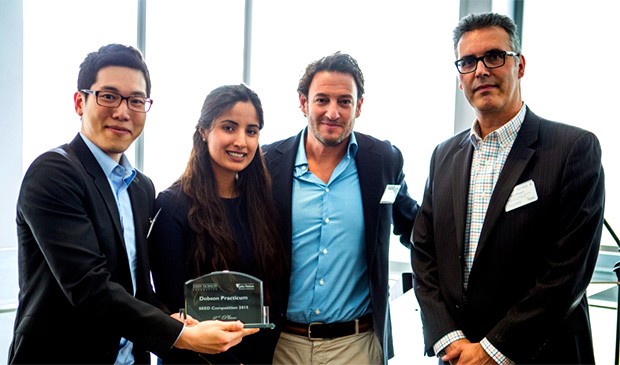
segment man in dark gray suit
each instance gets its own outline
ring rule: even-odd
[[[520,81],[526,70],[515,23],[509,17],[492,13],[465,16],[454,30],[454,43],[461,90],[475,111],[476,119],[471,128],[440,144],[433,153],[422,206],[414,227],[412,258],[415,293],[421,308],[426,353],[430,356],[437,354],[445,361],[456,364],[510,363],[594,363],[594,359],[586,291],[594,270],[602,232],[604,203],[604,177],[599,143],[595,135],[582,129],[546,120],[537,116],[521,100]]]
[[[391,328],[389,310],[389,245],[391,226],[403,243],[409,246],[411,231],[418,206],[408,193],[403,171],[403,157],[400,151],[390,143],[353,131],[355,120],[361,113],[364,91],[364,77],[355,59],[347,54],[337,52],[309,64],[298,85],[300,108],[307,120],[307,126],[297,135],[264,147],[266,161],[273,180],[272,189],[282,220],[282,234],[285,241],[286,257],[290,259],[290,290],[286,290],[288,302],[286,318],[274,358],[275,364],[306,364],[324,362],[346,364],[370,364],[385,363],[392,354]]]
[[[150,179],[132,167],[124,153],[142,132],[151,103],[150,95],[151,83],[148,70],[139,51],[132,47],[112,43],[89,54],[81,65],[74,99],[75,109],[81,120],[81,131],[71,142],[42,154],[30,166],[23,180],[17,204],[19,299],[13,338],[9,353],[9,363],[78,363],[117,364],[150,363],[149,350],[159,355],[174,346],[201,352],[215,353],[224,351],[241,341],[244,335],[254,333],[255,329],[244,329],[241,322],[206,321],[198,323],[190,319],[185,324],[156,308],[150,280],[146,241],[155,190]]]

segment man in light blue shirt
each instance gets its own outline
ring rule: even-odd
[[[286,320],[274,358],[276,364],[302,363],[307,364],[333,362],[337,363],[376,364],[386,363],[393,353],[389,312],[389,279],[388,256],[391,229],[400,237],[402,243],[408,245],[418,205],[408,194],[403,172],[403,157],[399,150],[387,141],[380,141],[370,136],[353,131],[355,120],[361,113],[364,90],[364,77],[356,61],[349,55],[338,52],[309,64],[298,88],[301,109],[309,125],[296,136],[263,147],[268,168],[272,176],[274,197],[280,214],[283,239],[290,244],[286,245],[291,271]]]
[[[129,186],[135,177],[137,172],[131,165],[127,158],[124,154],[120,156],[120,161],[116,161],[93,143],[80,132],[80,136],[103,170],[113,192],[119,213],[121,227],[130,268],[130,272],[135,296],[137,262],[135,234],[132,207],[128,191]],[[119,351],[115,364],[130,364],[134,363],[134,357],[132,353],[133,343],[122,337],[120,344]]]
[[[307,280],[291,280],[290,298],[287,312],[289,320],[300,323],[308,323],[319,321],[328,323],[354,320],[370,312],[370,291],[366,261],[366,248],[364,242],[364,222],[362,200],[356,163],[354,159],[358,146],[354,135],[351,136],[345,155],[335,169],[327,183],[321,180],[309,170],[304,145],[300,144],[297,153],[294,173],[292,207],[293,231],[292,238],[294,254],[292,258],[292,277]]]

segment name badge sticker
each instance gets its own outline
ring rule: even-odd
[[[395,200],[398,193],[400,189],[400,185],[396,185],[388,184],[386,187],[380,202],[380,204],[390,204],[394,203]]]
[[[507,202],[505,209],[506,213],[510,211],[538,200],[538,198],[534,182],[531,179],[518,185],[514,188]]]

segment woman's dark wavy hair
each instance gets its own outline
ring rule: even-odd
[[[179,179],[175,182],[189,198],[190,206],[188,213],[189,224],[196,236],[192,252],[188,259],[191,271],[197,276],[203,275],[213,270],[226,270],[237,265],[239,261],[239,255],[233,237],[225,208],[219,196],[207,143],[202,140],[200,129],[210,130],[215,119],[232,108],[239,102],[250,102],[255,106],[260,130],[264,124],[262,104],[257,94],[246,86],[242,84],[220,86],[209,93],[203,104],[200,117],[193,138],[193,146],[186,169]],[[263,155],[259,146],[251,163],[243,170],[239,172],[235,188],[241,202],[245,202],[251,236],[253,241],[255,261],[259,272],[263,274],[266,293],[269,293],[269,284],[277,282],[282,274],[283,257],[282,245],[277,228],[277,216],[271,188],[271,179],[266,167]]]

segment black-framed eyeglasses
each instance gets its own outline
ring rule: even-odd
[[[125,97],[115,92],[104,90],[106,91],[96,91],[88,89],[82,89],[79,91],[96,96],[97,104],[104,107],[114,108],[119,107],[123,100],[127,101],[128,108],[133,111],[145,113],[150,110],[153,100],[145,97],[132,95]]]
[[[468,56],[454,62],[459,73],[464,74],[475,72],[479,61],[482,61],[486,68],[490,69],[499,68],[505,64],[506,55],[518,57],[519,53],[514,52],[510,51],[490,51],[479,57],[472,56]]]

